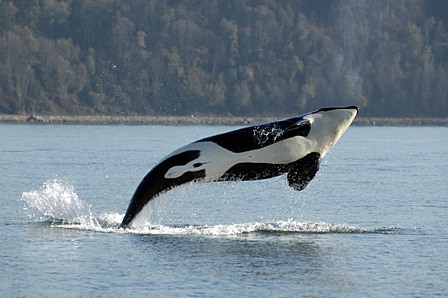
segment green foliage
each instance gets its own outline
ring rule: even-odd
[[[112,0],[0,0],[0,113],[135,114],[226,114],[243,115],[294,114],[328,105],[356,104],[361,107],[363,115],[382,116],[448,116],[448,31],[446,27],[448,4],[437,0],[376,0],[253,1],[235,0],[126,1]]]

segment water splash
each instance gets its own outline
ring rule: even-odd
[[[22,200],[28,205],[23,209],[32,220],[50,222],[53,227],[71,229],[75,229],[109,233],[121,233],[167,235],[195,235],[218,236],[276,235],[293,234],[316,234],[339,233],[381,233],[386,234],[395,233],[400,228],[378,228],[370,230],[343,224],[334,224],[322,222],[302,222],[291,219],[286,221],[268,222],[259,222],[224,224],[207,225],[203,224],[179,224],[175,225],[157,224],[142,220],[125,230],[118,228],[124,215],[117,213],[106,213],[98,215],[92,212],[91,207],[77,196],[73,186],[58,179],[53,179],[44,183],[42,187],[22,194]]]
[[[29,217],[37,221],[48,221],[56,223],[67,223],[80,225],[88,227],[97,228],[101,227],[96,216],[92,212],[90,206],[80,199],[78,197],[73,187],[67,183],[63,182],[58,179],[53,179],[44,183],[44,184],[40,189],[22,193],[22,200],[26,202],[27,206],[24,208]]]
[[[352,226],[337,224],[330,224],[323,222],[314,223],[310,222],[300,222],[293,220],[287,221],[269,222],[257,222],[237,224],[200,225],[157,225],[149,224],[144,227],[138,227],[138,229],[130,230],[131,233],[148,234],[156,234],[199,235],[222,236],[264,235],[277,234],[312,234],[335,233],[363,233],[369,231]]]
[[[257,140],[260,145],[267,144],[274,142],[279,137],[280,137],[283,131],[279,127],[273,126],[268,128],[266,127],[260,126],[262,127],[255,127],[253,131],[253,137]]]

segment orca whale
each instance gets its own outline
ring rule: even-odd
[[[212,136],[199,140],[175,150],[160,161],[143,179],[138,186],[132,198],[120,227],[128,228],[134,219],[151,199],[177,186],[191,182],[205,182],[239,180],[244,181],[265,179],[275,177],[287,173],[287,180],[289,185],[296,190],[303,190],[317,173],[321,160],[351,124],[357,114],[358,110],[356,106],[346,107],[327,107],[299,116],[278,121],[251,126]]]

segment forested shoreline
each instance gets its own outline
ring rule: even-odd
[[[280,116],[231,116],[213,115],[203,116],[187,115],[183,116],[177,115],[153,115],[149,116],[135,115],[51,115],[12,115],[0,114],[0,123],[29,124],[66,124],[89,125],[239,125],[252,125],[279,120],[285,118]],[[448,117],[439,117],[435,118],[421,117],[357,117],[354,121],[353,125],[358,126],[437,126],[448,126]]]
[[[385,0],[369,1],[355,0],[261,1],[237,0],[221,1],[155,0],[151,1],[87,0],[0,0],[0,114],[25,115],[185,115],[258,116],[297,114],[323,106],[354,104],[360,106],[362,117],[448,117],[448,0]]]

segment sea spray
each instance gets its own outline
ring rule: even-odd
[[[393,233],[395,229],[379,229],[369,230],[343,224],[334,224],[322,222],[299,222],[292,219],[286,221],[268,222],[259,222],[209,225],[199,224],[186,224],[174,225],[152,224],[149,223],[145,226],[132,227],[125,232],[137,234],[170,235],[193,235],[216,236],[232,237],[263,236],[261,237],[272,235],[276,237],[283,235],[317,234],[352,233]]]
[[[56,178],[45,182],[42,187],[37,190],[22,193],[22,199],[27,205],[25,209],[29,217],[37,221],[43,221],[60,222],[72,224],[77,224],[89,228],[101,228],[97,218],[91,211],[91,207],[78,197],[73,187],[67,183]]]
[[[118,227],[124,214],[114,213],[107,213],[96,215],[91,211],[91,207],[78,197],[72,185],[58,179],[47,180],[39,189],[22,193],[22,199],[26,204],[25,211],[30,218],[36,221],[50,221],[54,227],[63,228],[97,231],[97,232],[166,235],[194,235],[234,237],[243,236],[254,236],[304,234],[351,233],[396,233],[397,228],[393,227],[389,228],[365,229],[343,224],[336,224],[321,222],[298,221],[293,219],[264,222],[233,223],[223,224],[164,224],[151,222],[151,210],[164,209],[164,205],[156,204],[149,207],[129,230],[118,229]]]

